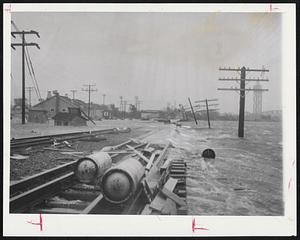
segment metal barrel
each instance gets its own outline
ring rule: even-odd
[[[93,183],[103,175],[106,170],[112,166],[112,160],[108,153],[102,152],[97,152],[82,158],[77,161],[74,172],[76,177],[79,182],[86,183]]]
[[[215,152],[213,152],[215,151],[209,148],[205,149],[202,153],[202,157],[205,158],[214,159],[216,156]]]
[[[112,203],[123,203],[127,201],[137,190],[142,178],[144,174],[145,168],[141,162],[135,158],[127,158],[121,162],[117,165],[111,168],[106,171],[102,178],[102,186],[103,194],[106,200]]]

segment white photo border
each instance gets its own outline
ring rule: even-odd
[[[296,44],[296,23],[295,4],[3,4],[3,11],[3,80],[3,93],[4,99],[3,110],[3,142],[4,146],[3,157],[3,236],[10,236],[289,236],[296,235],[296,164]],[[282,13],[282,83],[282,104],[283,126],[283,191],[285,216],[246,216],[242,217],[234,216],[150,216],[96,215],[43,215],[43,231],[40,231],[39,226],[28,224],[27,221],[39,221],[39,214],[9,214],[9,207],[10,139],[10,100],[11,88],[10,83],[11,47],[10,24],[12,12],[246,12],[271,12]],[[192,222],[194,218],[196,223],[210,230],[192,232]]]

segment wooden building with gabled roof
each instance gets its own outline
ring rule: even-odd
[[[57,113],[53,118],[54,120],[54,125],[59,126],[85,126],[87,125],[87,121],[88,119],[84,117],[79,114],[72,112],[68,111],[70,112],[61,112]]]

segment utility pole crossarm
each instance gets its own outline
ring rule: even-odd
[[[11,34],[15,39],[15,35],[22,34],[33,34],[37,35],[38,38],[40,38],[40,36],[38,32],[33,30],[29,31],[17,31],[11,32]]]
[[[193,107],[206,107],[206,105],[196,105]],[[218,104],[210,104],[207,106],[216,106],[220,104]]]
[[[219,78],[220,81],[239,81],[242,79],[236,78]],[[268,79],[261,79],[257,78],[259,79],[245,79],[245,81],[265,81],[265,82],[270,80]]]
[[[196,100],[198,101],[193,101],[196,103],[206,102],[206,100]],[[216,101],[219,99],[207,99],[208,103],[210,101]],[[206,106],[206,105],[205,104],[205,106]]]
[[[224,68],[220,67],[219,66],[219,70],[222,71],[241,71],[241,68],[228,68],[222,67]]]
[[[217,90],[221,90],[236,91],[268,91],[268,89],[256,89],[246,88],[248,89],[244,88],[246,89],[236,88],[217,88]]]
[[[219,70],[222,71],[240,71],[243,69],[241,68],[233,68],[227,67],[229,68],[223,67],[219,67]],[[249,71],[262,72],[269,72],[269,70],[267,69],[255,69],[245,68],[245,71]]]
[[[23,43],[25,44],[19,43],[14,43],[10,45],[12,46],[11,47],[15,50],[15,46],[36,46],[39,50],[40,48],[40,46],[36,43]]]
[[[207,109],[203,109],[199,110],[194,111],[196,112],[200,112],[207,111]],[[216,111],[220,109],[215,108],[217,109],[208,109],[208,111]]]
[[[269,70],[267,69],[252,69],[246,68],[246,71],[250,71],[259,72],[269,72]]]

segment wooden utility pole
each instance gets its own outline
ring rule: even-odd
[[[105,100],[106,94],[102,94],[103,100],[103,105],[105,105]]]
[[[265,69],[251,69],[243,67],[241,68],[219,68],[219,70],[224,71],[237,71],[239,72],[241,77],[240,79],[236,78],[219,78],[220,81],[240,81],[240,88],[218,88],[218,90],[241,91],[240,92],[240,101],[239,116],[238,137],[243,138],[244,136],[244,123],[245,103],[245,92],[248,91],[268,91],[268,89],[263,89],[245,88],[245,82],[248,81],[257,81],[255,82],[262,81],[270,81],[267,79],[258,79],[260,78],[254,79],[246,79],[246,72],[269,72],[269,70]]]
[[[193,107],[191,103],[190,98],[188,98],[188,99],[192,112],[196,125],[198,124],[197,121],[194,111]]]
[[[206,104],[207,116],[208,124],[209,128],[211,128],[210,123],[209,115],[208,102],[206,98]]]
[[[39,33],[35,31],[31,30],[32,31],[19,31],[11,32],[11,35],[15,38],[17,37],[14,35],[21,35],[22,37],[22,43],[12,43],[11,46],[14,50],[16,50],[15,47],[17,46],[21,46],[22,48],[22,124],[25,124],[25,87],[26,89],[25,82],[25,46],[35,46],[39,49],[40,49],[39,45],[36,43],[26,43],[25,39],[25,35],[29,34],[33,34],[37,35],[38,38],[40,38]]]
[[[139,100],[137,102],[137,111],[140,111],[140,106],[142,102],[143,101]]]
[[[77,90],[71,90],[72,94],[72,98],[74,101],[75,97],[75,92],[76,94]]]
[[[121,114],[121,119],[123,116],[123,96],[120,96],[120,109],[119,110]]]
[[[123,119],[125,119],[126,115],[126,108],[127,102],[125,99],[123,102],[124,109],[123,107]]]
[[[208,127],[211,128],[210,122],[210,118],[209,113],[211,111],[215,111],[219,109],[209,109],[210,106],[217,106],[220,104],[208,104],[208,102],[211,102],[219,100],[217,99],[203,99],[205,100],[199,100],[194,102],[196,103],[200,103],[204,102],[206,104],[204,105],[196,105],[193,107],[200,107],[198,108],[205,107],[207,108],[205,109],[201,109],[195,111],[197,112],[206,111],[207,115]]]
[[[34,90],[34,87],[26,87],[27,91],[28,89],[29,95],[29,109],[31,109],[31,92],[33,88]]]
[[[187,119],[186,113],[184,108],[182,104],[179,104],[180,110],[181,108],[182,116],[183,120],[186,121]]]
[[[139,101],[138,96],[135,96],[135,105],[137,111],[138,109],[138,103]]]
[[[83,85],[89,87],[86,89],[82,89],[82,91],[87,91],[88,93],[88,116],[90,119],[90,98],[91,92],[94,92],[98,90],[96,89],[92,89],[93,85],[94,86],[96,85],[89,84],[85,85]]]

